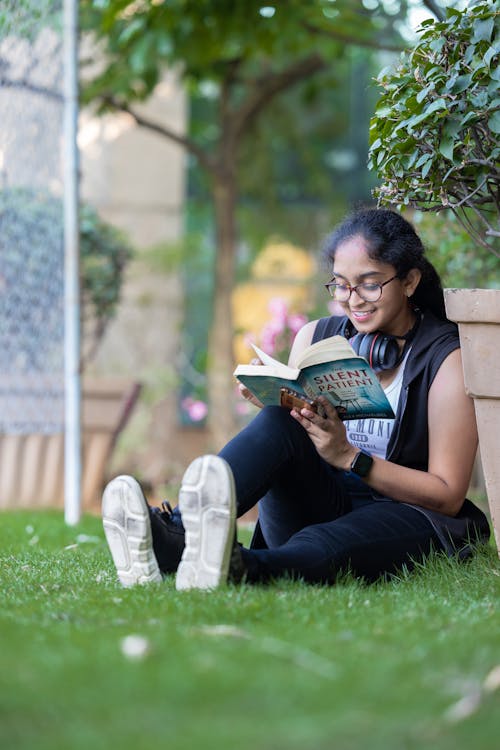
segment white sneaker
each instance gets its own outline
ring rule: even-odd
[[[176,590],[195,589],[212,589],[227,581],[236,525],[236,510],[234,481],[231,469],[224,459],[213,455],[205,455],[194,460],[185,472],[179,496],[179,506],[186,533],[186,543],[176,577]]]
[[[139,483],[131,476],[122,475],[114,479],[106,486],[102,500],[102,512],[104,532],[115,564],[120,582],[126,587],[153,582],[162,582],[162,577],[153,550],[149,508]]]

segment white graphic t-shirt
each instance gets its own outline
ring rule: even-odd
[[[388,443],[394,424],[395,419],[387,419],[378,418],[374,419],[361,419],[349,420],[345,422],[348,441],[355,447],[380,458],[385,458]],[[396,413],[401,391],[404,369],[409,352],[409,350],[399,367],[394,379],[384,390],[392,409]]]

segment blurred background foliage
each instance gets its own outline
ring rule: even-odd
[[[368,92],[376,55],[382,51],[400,51],[405,47],[402,31],[411,1],[407,0],[290,0],[286,4],[264,5],[253,0],[214,0],[138,3],[131,0],[108,0],[98,3],[84,0],[80,3],[82,30],[92,32],[104,64],[96,73],[90,58],[83,92],[83,103],[92,103],[97,112],[126,112],[136,123],[185,147],[191,166],[186,211],[186,232],[200,232],[215,245],[209,274],[213,280],[210,309],[195,318],[208,326],[208,390],[215,417],[211,425],[214,437],[223,438],[231,428],[226,395],[231,386],[233,326],[230,291],[271,234],[311,250],[319,238],[348,205],[369,200],[370,180],[366,170],[367,126],[371,104]],[[136,105],[150,95],[168,67],[177,70],[190,98],[191,114],[188,133],[176,134],[148,120]],[[186,282],[186,297],[193,300],[197,290],[190,285],[197,271],[189,266],[193,258],[190,254],[182,264]]]
[[[443,281],[444,287],[453,288],[500,288],[499,262],[497,256],[485,249],[477,246],[455,216],[449,212],[437,213],[415,211],[408,213],[408,217],[414,224],[424,243],[429,258],[435,266]]]
[[[209,333],[214,317],[215,269],[220,248],[220,230],[214,215],[214,185],[228,139],[224,134],[224,114],[238,112],[249,91],[254,93],[280,71],[306,55],[322,57],[315,72],[270,98],[256,116],[248,119],[232,161],[223,163],[238,184],[230,186],[236,196],[233,288],[249,282],[256,258],[273,241],[300,247],[314,259],[316,272],[303,280],[308,290],[308,317],[329,313],[321,284],[328,272],[318,261],[323,238],[349,209],[373,203],[372,190],[378,186],[377,176],[367,169],[369,123],[379,95],[376,79],[381,69],[396,62],[402,50],[415,45],[417,24],[425,18],[445,19],[447,7],[465,7],[463,0],[305,0],[289,2],[284,14],[278,5],[204,0],[194,6],[183,1],[147,4],[116,0],[98,3],[81,0],[83,28],[97,33],[101,47],[109,57],[109,65],[85,87],[84,102],[92,102],[99,111],[126,111],[135,116],[134,103],[146,98],[160,79],[162,68],[178,65],[189,99],[189,125],[184,142],[188,172],[184,237],[177,243],[153,247],[144,256],[152,266],[169,274],[177,268],[183,279],[185,294],[184,324],[182,334],[183,366],[187,374],[179,400],[204,391]],[[446,286],[488,286],[497,283],[493,260],[479,255],[451,216],[410,213]],[[235,330],[229,315],[224,324]]]
[[[63,234],[63,215],[61,199],[47,190],[30,188],[4,187],[0,192],[0,254],[3,274],[8,269],[17,269],[18,274],[22,273],[23,267],[28,271],[27,264],[36,269],[37,289],[33,289],[33,295],[38,295],[40,289],[48,288],[54,276],[60,274],[62,283]],[[93,208],[83,204],[80,208],[80,244],[81,266],[80,275],[82,302],[81,307],[82,329],[82,366],[87,365],[94,355],[111,321],[116,314],[120,300],[125,270],[135,251],[123,232],[103,220]],[[51,316],[61,316],[61,311],[54,308],[54,301],[50,299],[45,314],[45,326]],[[11,293],[18,294],[15,278],[4,282],[7,290],[3,290],[4,296],[12,289]],[[54,247],[49,263],[47,247]],[[37,311],[28,309],[27,314],[37,315]]]
[[[82,363],[84,367],[93,357],[104,336],[110,322],[116,314],[121,297],[125,271],[128,264],[134,256],[134,250],[125,233],[102,219],[94,208],[83,204],[80,208],[80,248],[83,340]]]

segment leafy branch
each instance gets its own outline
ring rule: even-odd
[[[412,206],[424,211],[450,209],[477,244],[500,257],[499,239],[500,235],[500,105],[498,94],[500,83],[499,59],[500,49],[500,2],[475,1],[464,12],[449,7],[445,21],[427,20],[420,29],[421,40],[412,52],[403,56],[394,70],[383,70],[377,79],[382,91],[370,128],[369,167],[377,171],[383,183],[376,192],[379,202]]]

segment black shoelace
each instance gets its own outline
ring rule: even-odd
[[[173,513],[173,509],[168,500],[164,500],[161,504],[162,509],[162,513],[168,516],[169,520],[172,520]]]

